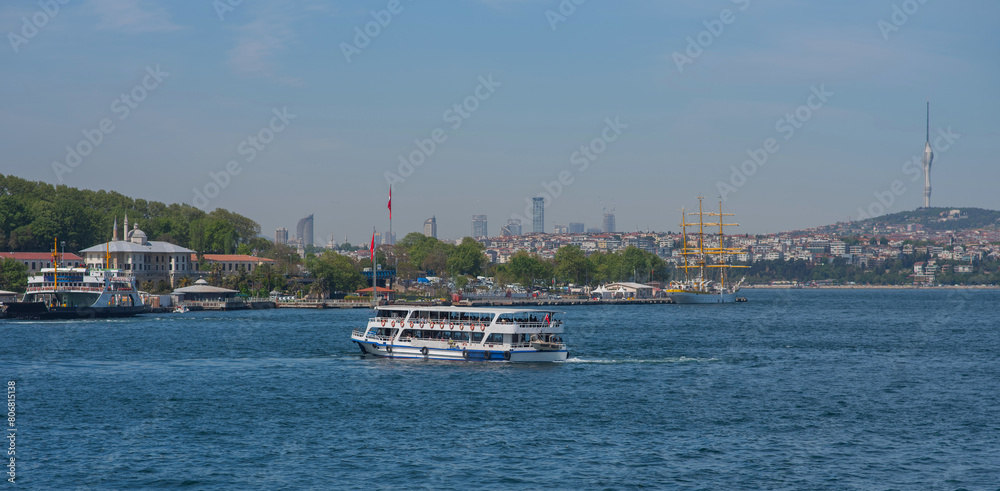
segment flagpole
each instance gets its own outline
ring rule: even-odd
[[[389,186],[389,199],[388,203],[389,217],[389,225],[388,240],[391,246],[393,246],[391,249],[394,251],[394,241],[392,231],[391,207],[391,183]],[[387,280],[387,288],[389,283]]]

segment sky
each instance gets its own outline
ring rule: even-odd
[[[884,0],[813,2],[746,0],[494,0],[250,1],[47,0],[3,3],[0,7],[0,94],[0,173],[80,188],[113,190],[136,198],[231,210],[257,220],[265,237],[284,226],[294,235],[298,218],[315,213],[315,241],[367,243],[373,228],[388,230],[387,194],[392,183],[394,231],[399,239],[435,215],[439,238],[456,239],[470,234],[472,215],[487,214],[490,235],[515,216],[530,230],[526,203],[534,196],[546,196],[545,229],[572,221],[599,228],[604,210],[615,210],[618,231],[678,231],[681,207],[696,208],[699,196],[736,214],[737,233],[777,232],[913,209],[923,204],[923,177],[919,162],[925,143],[925,104],[929,98],[931,139],[934,150],[932,206],[999,208],[1000,98],[996,93],[1000,70],[1000,3],[990,1]]]

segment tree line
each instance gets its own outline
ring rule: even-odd
[[[0,175],[0,248],[16,252],[49,251],[54,237],[66,242],[66,251],[77,251],[111,239],[113,225],[116,219],[120,228],[127,212],[130,223],[137,223],[150,239],[168,242],[192,249],[199,253],[236,253],[242,244],[245,250],[264,248],[267,240],[259,237],[260,227],[254,220],[220,208],[208,213],[187,204],[170,204],[131,198],[113,191],[93,191]]]

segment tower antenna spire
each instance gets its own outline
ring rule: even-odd
[[[924,208],[930,208],[931,185],[930,172],[934,157],[932,148],[929,141],[929,99],[928,97],[927,106],[927,128],[925,148],[922,160],[925,180],[924,193],[924,198],[923,202]]]

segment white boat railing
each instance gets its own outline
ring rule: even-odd
[[[384,342],[390,342],[394,340],[391,336],[384,336],[372,334],[364,335],[364,332],[359,330],[352,331],[352,336],[357,337],[363,337],[361,338],[372,340]]]
[[[561,320],[555,320],[548,323],[542,322],[513,323],[503,322],[490,323],[486,322],[475,322],[471,323],[467,321],[459,322],[436,320],[432,322],[425,320],[409,320],[404,322],[402,319],[388,318],[369,318],[369,324],[374,324],[386,327],[402,327],[424,329],[470,330],[471,327],[481,331],[484,327],[495,326],[512,326],[516,329],[540,329],[560,327],[563,323]],[[381,324],[384,319],[386,324]],[[396,326],[392,325],[395,320]]]

